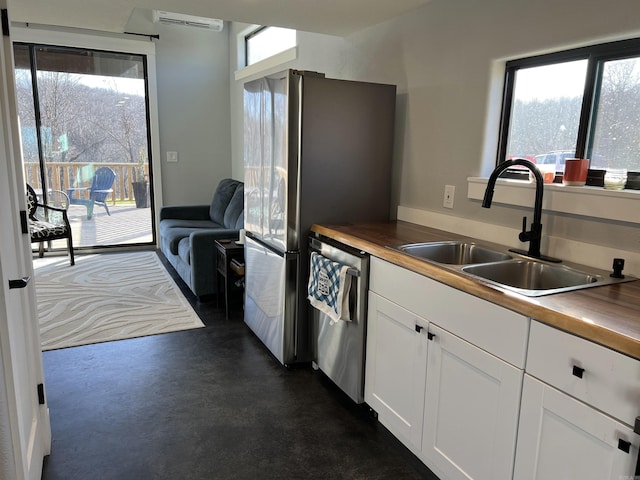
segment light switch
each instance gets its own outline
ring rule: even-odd
[[[170,163],[177,163],[178,161],[178,152],[174,151],[167,151],[167,162]]]

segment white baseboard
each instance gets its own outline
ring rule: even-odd
[[[466,236],[511,247],[522,248],[526,249],[526,244],[519,243],[518,238],[520,230],[465,218],[403,206],[399,206],[397,212],[397,219]],[[542,249],[545,254],[571,262],[605,270],[611,270],[613,258],[625,258],[624,274],[640,277],[640,253],[628,251],[551,236],[546,236],[543,240]]]

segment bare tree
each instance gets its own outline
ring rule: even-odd
[[[114,83],[111,88],[90,86],[81,82],[79,75],[57,72],[38,72],[38,89],[44,156],[48,161],[96,163],[138,163],[141,158],[147,163],[146,111],[144,96],[120,93]],[[35,121],[30,71],[18,70],[16,75],[19,109],[23,127],[23,150],[29,154],[24,156],[31,161],[37,161],[37,149],[35,143]]]
[[[600,158],[598,159],[604,167],[608,166],[640,170],[640,135],[639,131],[640,123],[640,61],[636,58],[632,58],[607,62],[603,70],[602,79],[596,113],[596,127],[593,144],[593,149]]]

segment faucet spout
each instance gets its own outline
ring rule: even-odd
[[[494,169],[489,178],[482,203],[482,207],[487,208],[491,207],[496,182],[499,176],[507,169],[515,165],[524,166],[532,172],[536,182],[536,189],[534,207],[534,215],[530,230],[526,231],[526,216],[523,220],[523,228],[519,236],[520,241],[525,242],[529,242],[529,250],[525,252],[518,250],[513,251],[535,258],[559,262],[559,260],[543,256],[540,251],[542,235],[542,226],[541,221],[544,184],[542,175],[533,163],[528,160],[521,158],[515,158],[504,161]]]

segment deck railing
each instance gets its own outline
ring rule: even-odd
[[[117,202],[134,202],[132,183],[134,179],[134,171],[139,164],[125,163],[112,163],[46,162],[46,176],[49,190],[60,190],[64,192],[69,188],[84,187],[89,187],[93,177],[92,173],[95,169],[105,166],[109,167],[117,174],[112,187],[113,191],[110,197],[113,204]],[[41,179],[38,163],[24,163],[26,182],[36,189],[42,189]],[[144,178],[148,178],[148,165],[144,164]]]

